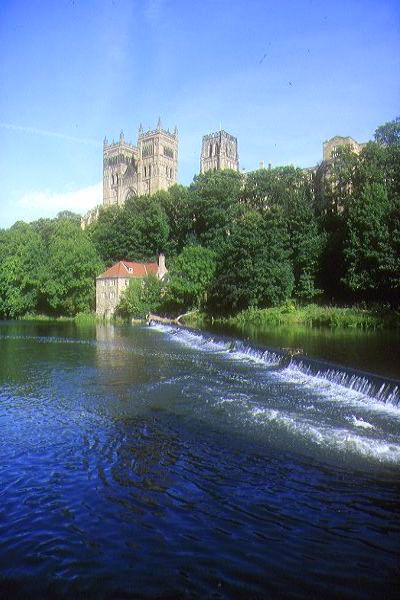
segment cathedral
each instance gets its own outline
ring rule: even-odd
[[[113,205],[122,206],[129,196],[150,194],[167,189],[177,181],[178,154],[178,136],[176,127],[173,133],[162,129],[160,119],[156,129],[144,132],[141,125],[139,129],[137,145],[126,143],[122,131],[118,141],[109,144],[107,138],[104,140],[103,151],[103,205],[107,207]]]
[[[105,137],[103,147],[103,207],[117,206],[122,207],[129,197],[139,195],[151,195],[161,190],[165,190],[177,182],[178,162],[178,134],[176,126],[173,132],[163,129],[159,118],[156,129],[147,131],[140,125],[138,133],[137,146],[127,142],[122,131],[117,142],[109,143]],[[203,136],[200,160],[200,174],[212,170],[232,169],[239,172],[238,142],[236,138],[223,130]],[[96,206],[85,214],[80,221],[83,229],[97,220],[99,214],[100,206]]]

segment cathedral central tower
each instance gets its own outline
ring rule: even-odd
[[[203,136],[200,163],[200,173],[204,173],[210,170],[216,170],[231,169],[239,172],[239,162],[237,138],[222,130],[221,131]]]

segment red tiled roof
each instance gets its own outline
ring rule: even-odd
[[[97,279],[110,278],[141,278],[151,274],[157,274],[158,269],[158,265],[156,262],[148,263],[139,263],[127,261],[120,261],[113,265],[107,270],[98,276]],[[130,267],[133,271],[129,272]]]

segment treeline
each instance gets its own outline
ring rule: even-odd
[[[400,302],[400,118],[377,128],[374,142],[368,143],[358,156],[347,146],[337,148],[331,160],[321,164],[314,173],[291,166],[257,170],[244,176],[232,171],[210,172],[197,176],[189,187],[176,186],[150,197],[130,198],[123,209],[113,208],[102,211],[98,221],[90,229],[91,237],[104,262],[110,263],[122,257],[138,260],[153,258],[160,252],[166,253],[169,271],[168,283],[162,288],[164,296],[154,304],[157,295],[152,284],[147,298],[146,287],[132,286],[131,301],[125,302],[122,308],[136,314],[153,305],[167,313],[199,306],[213,313],[233,313],[246,308],[276,306],[291,298],[303,304],[313,301],[330,304],[379,304],[397,308]]]
[[[87,312],[93,309],[95,294],[95,276],[105,267],[91,239],[80,227],[80,217],[69,212],[63,212],[55,219],[41,219],[32,223],[17,222],[10,229],[0,231],[0,318],[16,318],[29,314],[39,314],[73,316],[80,312]]]
[[[276,306],[290,299],[303,304],[314,301],[331,304],[382,304],[394,308],[400,306],[400,118],[377,128],[374,142],[369,142],[357,156],[349,147],[339,147],[330,161],[321,163],[315,173],[290,166],[258,170],[244,175],[231,171],[218,171],[196,176],[189,187],[176,185],[153,196],[131,197],[122,208],[101,209],[98,221],[82,232],[75,215],[61,214],[56,220],[40,220],[29,225],[18,223],[0,234],[0,315],[14,317],[29,311],[55,314],[72,314],[94,308],[94,275],[117,260],[154,260],[162,251],[167,257],[168,279],[161,285],[151,279],[143,285],[132,282],[120,311],[138,316],[150,309],[173,313],[192,308],[202,308],[212,313],[231,314],[247,308]]]

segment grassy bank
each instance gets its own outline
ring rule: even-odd
[[[370,330],[371,329],[400,328],[400,312],[378,309],[343,308],[324,306],[320,306],[313,304],[299,307],[289,303],[282,306],[265,309],[248,309],[234,316],[218,319],[218,322],[230,325],[238,325],[242,326],[247,324],[263,326],[286,325],[301,325],[313,327],[346,328]]]
[[[100,320],[95,313],[79,313],[74,316],[52,316],[41,314],[26,314],[18,320],[34,321],[45,322],[74,322],[80,324],[91,324],[95,323]]]

